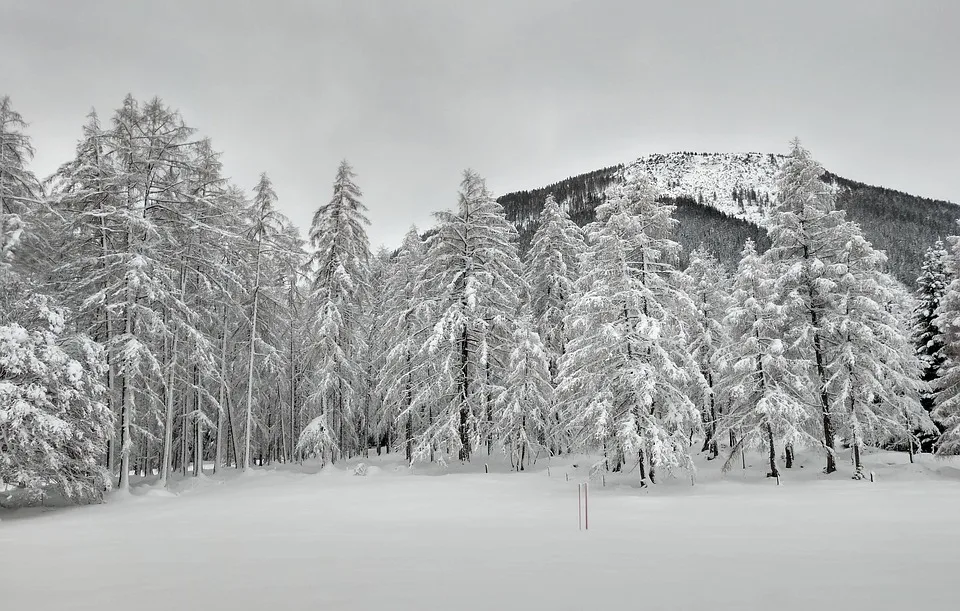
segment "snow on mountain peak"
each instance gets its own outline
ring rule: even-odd
[[[640,174],[647,174],[654,183],[661,196],[672,198],[689,198],[735,217],[758,224],[762,223],[776,197],[776,177],[786,156],[776,154],[754,153],[707,153],[675,152],[674,153],[645,155],[626,165],[624,175],[627,180]]]

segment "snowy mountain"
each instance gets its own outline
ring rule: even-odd
[[[656,154],[642,157],[627,166],[625,174],[629,176],[644,174],[650,176],[663,196],[670,199],[689,198],[729,215],[757,224],[761,224],[771,201],[776,197],[775,179],[784,158],[780,155],[753,153],[740,153],[728,154],[673,153],[669,154]]]
[[[499,198],[509,218],[518,227],[524,245],[535,230],[544,199],[551,191],[576,222],[584,224],[593,220],[593,210],[603,199],[604,191],[610,186],[644,173],[651,178],[664,198],[677,205],[675,216],[680,222],[677,238],[687,252],[703,244],[729,264],[734,264],[745,239],[753,238],[762,251],[766,246],[766,236],[761,228],[776,199],[776,176],[785,157],[777,154],[753,153],[674,153],[646,155],[631,162],[580,175],[537,189],[507,194]],[[859,222],[869,240],[885,250],[890,258],[890,269],[904,282],[912,284],[917,275],[924,250],[936,240],[955,233],[960,207],[948,202],[923,198],[842,178],[827,171],[823,178],[826,185],[837,192],[839,207],[846,209],[850,218]]]

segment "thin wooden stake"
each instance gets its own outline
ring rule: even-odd
[[[584,483],[584,529],[587,530],[589,529],[588,513],[588,483]]]

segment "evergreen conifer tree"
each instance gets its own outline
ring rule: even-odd
[[[421,447],[448,447],[456,450],[460,461],[469,461],[475,447],[491,437],[493,395],[499,381],[490,375],[493,368],[490,357],[497,348],[497,332],[516,314],[522,282],[517,245],[517,231],[505,218],[502,207],[490,194],[483,179],[473,171],[463,173],[457,212],[443,211],[435,214],[439,222],[437,232],[428,241],[427,265],[422,278],[423,292],[433,303],[436,320],[424,347],[435,368],[431,391],[437,398],[437,411],[420,441]]]
[[[338,169],[330,201],[315,212],[309,236],[314,251],[309,263],[312,273],[312,292],[310,302],[312,314],[311,402],[318,417],[325,418],[327,423],[312,428],[316,440],[328,439],[334,442],[334,447],[316,448],[318,452],[329,452],[332,458],[360,450],[361,441],[355,426],[357,414],[363,404],[365,393],[365,372],[362,360],[365,352],[360,331],[363,325],[364,305],[368,292],[370,249],[365,228],[369,223],[352,167],[344,159]]]

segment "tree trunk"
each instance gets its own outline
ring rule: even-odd
[[[710,421],[709,434],[709,459],[716,459],[719,455],[719,447],[717,439],[718,414],[717,414],[715,394],[713,387],[713,379],[712,372],[708,372],[709,396]]]
[[[776,455],[774,433],[771,425],[768,421],[765,426],[767,437],[769,456],[770,471],[768,472],[767,477],[779,477],[779,471],[776,462]]]
[[[863,468],[861,460],[861,443],[858,436],[855,436],[853,451],[854,457],[854,464],[855,470],[854,479],[863,479]]]
[[[224,452],[223,451],[225,427],[225,420],[224,415],[226,396],[226,348],[227,344],[226,321],[226,309],[225,306],[223,316],[224,324],[221,331],[220,380],[219,379],[218,395],[217,427],[213,469],[214,474],[218,473],[223,465]]]
[[[248,367],[245,435],[244,440],[244,457],[243,470],[250,469],[250,454],[252,419],[253,383],[258,317],[259,286],[261,263],[261,245],[259,239],[256,260],[256,267],[255,284],[253,294],[253,306]]]
[[[194,469],[193,473],[195,477],[199,476],[203,471],[203,433],[202,408],[199,390],[199,373],[196,365],[194,365],[194,383],[196,386],[195,391],[195,413],[194,418],[195,422],[194,451]]]
[[[171,465],[173,440],[174,416],[174,391],[175,379],[174,375],[177,359],[179,333],[175,331],[170,358],[165,394],[164,441],[162,451],[163,456],[160,467],[160,485],[164,487],[167,485]]]
[[[469,396],[469,381],[468,376],[469,370],[468,363],[469,359],[468,344],[468,330],[464,328],[461,336],[460,373],[460,389],[459,436],[460,440],[459,461],[464,462],[469,461],[471,452],[469,433],[469,410],[467,401]]]
[[[242,464],[240,458],[240,448],[237,439],[237,432],[234,424],[232,411],[232,396],[228,388],[226,393],[227,399],[227,417],[228,439],[232,447],[232,451],[234,460],[234,467],[238,469],[242,468]]]
[[[289,435],[289,456],[292,460],[295,454],[296,434],[295,428],[296,414],[296,377],[294,333],[293,323],[291,320],[289,352],[289,360],[290,376],[289,383],[290,397],[289,406],[290,412]],[[290,302],[291,308],[291,313],[293,310],[293,299],[291,298]],[[291,287],[296,286],[291,279]]]
[[[189,463],[188,444],[190,426],[189,425],[189,414],[187,402],[184,400],[181,412],[181,422],[180,467],[182,476],[186,477]]]
[[[407,355],[407,368],[408,374],[406,380],[405,395],[406,413],[407,415],[405,425],[405,457],[408,463],[412,463],[413,455],[413,415],[411,410],[412,402],[412,383],[409,371],[410,355],[408,350]]]
[[[488,456],[492,454],[493,436],[493,428],[492,395],[489,389],[485,395],[485,418],[487,431],[486,432],[486,443]],[[488,390],[490,387],[490,376],[491,370],[489,354],[487,360],[485,367],[485,380]]]
[[[794,448],[792,443],[787,443],[785,446],[785,466],[788,470],[793,467],[794,459]]]
[[[118,488],[125,491],[129,489],[130,453],[133,446],[130,438],[133,403],[133,393],[131,375],[133,368],[132,358],[128,357],[124,361],[121,415],[121,430],[120,471]],[[125,310],[125,334],[128,339],[133,336],[134,329],[133,312],[134,296],[133,289],[127,285],[127,304]]]
[[[824,446],[827,452],[825,473],[829,474],[836,471],[834,444],[834,432],[832,420],[829,408],[829,397],[827,391],[828,380],[823,359],[824,352],[820,335],[818,315],[811,305],[810,315],[814,332],[813,343],[816,367],[818,377],[819,395],[824,436]]]

